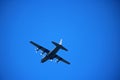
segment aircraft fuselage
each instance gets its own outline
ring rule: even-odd
[[[58,46],[56,46],[53,50],[48,53],[41,61],[43,63],[49,59],[53,60],[51,59],[55,58],[57,52],[59,51],[60,47]]]
[[[48,60],[53,60],[55,58],[58,60],[55,62],[59,63],[57,62],[61,61],[67,64],[70,64],[70,62],[69,62],[58,55],[57,54],[57,53],[59,50],[60,49],[67,51],[69,51],[63,46],[62,45],[62,38],[59,43],[57,43],[53,41],[52,42],[56,47],[52,50],[51,51],[36,43],[32,41],[29,42],[38,48],[37,49],[36,51],[37,51],[41,50],[43,55],[45,53],[46,53],[45,57],[41,59],[41,63],[43,63]]]

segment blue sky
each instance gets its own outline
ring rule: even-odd
[[[15,0],[0,0],[0,31],[1,29],[0,35],[1,39],[0,40],[1,47],[0,52],[0,80],[75,80],[120,80],[120,52],[119,48],[120,42],[119,44],[120,38],[120,22],[119,1],[115,0],[109,0],[111,1],[103,0],[94,1],[72,0],[69,1],[65,0],[58,1],[54,0],[26,0],[21,1]],[[43,58],[33,50],[36,48],[28,42],[31,40],[45,47],[50,50],[56,47],[50,42],[53,41],[59,42],[62,37],[63,41],[63,45],[70,51],[66,52],[61,50],[57,54],[71,62],[71,65],[67,65],[61,62],[58,64],[54,62],[48,61],[43,64],[39,61]]]

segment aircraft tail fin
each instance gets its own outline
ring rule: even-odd
[[[60,48],[66,51],[69,51],[64,47],[62,45],[62,38],[59,43],[59,44],[53,41],[51,42],[56,46],[60,46]]]
[[[61,38],[59,44],[62,45],[62,40]]]

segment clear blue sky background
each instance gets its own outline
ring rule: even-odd
[[[0,80],[120,80],[120,23],[120,2],[116,0],[100,0],[96,1],[78,0],[80,1],[74,0],[0,0],[0,38],[1,36],[0,43],[1,47],[0,48]],[[48,61],[43,64],[39,61],[43,58],[33,50],[36,48],[28,42],[32,40],[47,48],[51,50],[55,47],[50,41],[54,41],[58,42],[62,37],[63,41],[63,45],[70,51],[66,52],[61,50],[58,53],[60,56],[71,62],[71,65],[67,65],[61,62],[58,64],[54,62]]]

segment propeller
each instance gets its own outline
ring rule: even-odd
[[[56,62],[57,63],[61,60],[57,59]]]
[[[43,53],[42,51],[40,55],[42,55],[46,52],[44,50]]]
[[[36,53],[39,51],[39,48],[37,48],[35,49]]]
[[[53,59],[50,59],[50,61],[53,61]]]
[[[46,55],[42,55],[42,58],[46,57],[44,56]],[[41,55],[41,54],[40,53],[40,55]]]

